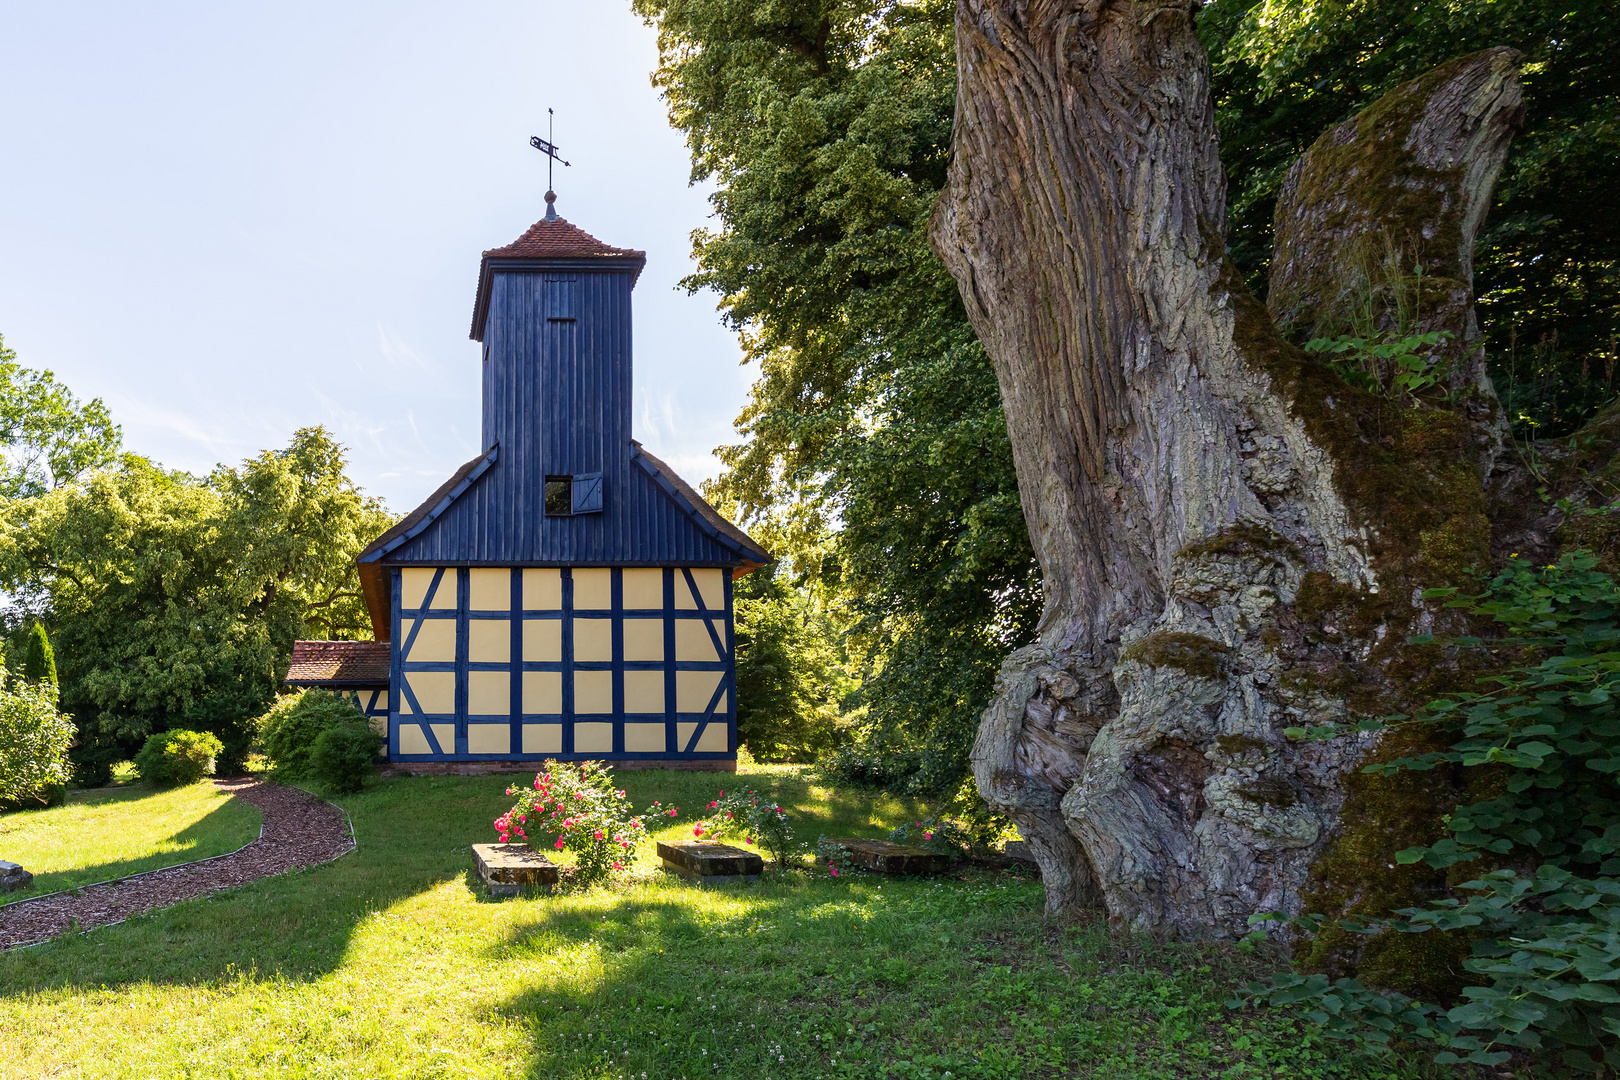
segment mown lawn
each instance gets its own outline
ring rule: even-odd
[[[15,1076],[738,1078],[1303,1077],[1381,1078],[1429,1075],[1423,1066],[1368,1062],[1275,1015],[1230,1014],[1221,1003],[1254,962],[1233,950],[1112,938],[1097,925],[1059,926],[1041,921],[1041,886],[1028,872],[976,870],[929,881],[791,871],[754,886],[690,887],[651,869],[650,848],[633,883],[552,898],[487,901],[472,887],[467,844],[489,838],[509,778],[400,778],[348,799],[360,849],[334,863],[177,906],[149,917],[0,957],[0,1072]],[[733,781],[775,789],[775,797],[804,814],[798,835],[813,844],[819,832],[877,835],[920,808],[825,786],[797,769],[758,770],[748,777],[632,772],[621,777],[638,806],[656,797],[683,807],[662,835],[689,835],[691,811]]]
[[[65,805],[47,809],[18,811],[0,815],[0,858],[19,863],[36,876],[28,889],[0,894],[0,905],[32,896],[227,853],[252,841],[259,833],[261,816],[258,810],[205,782],[160,792],[140,784],[70,793]]]

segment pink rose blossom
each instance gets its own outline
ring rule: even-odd
[[[563,838],[559,837],[554,847],[558,850],[562,850],[564,847],[564,842]]]
[[[840,875],[836,867],[830,865],[829,868],[831,875],[835,877]]]
[[[604,834],[602,830],[595,830],[594,835],[596,840],[600,841],[604,840]]]

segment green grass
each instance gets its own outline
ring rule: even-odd
[[[123,924],[0,957],[0,1030],[7,1033],[1,1073],[34,1076],[682,1078],[954,1078],[1387,1077],[1429,1075],[1422,1067],[1364,1062],[1278,1014],[1230,1014],[1220,1003],[1254,963],[1234,950],[1114,938],[1099,926],[1044,923],[1041,886],[1028,872],[970,871],[937,880],[905,880],[793,871],[751,886],[691,887],[642,864],[634,882],[570,895],[490,901],[472,886],[467,844],[489,838],[510,777],[387,780],[343,802],[352,814],[359,850],[328,865],[251,884]],[[626,773],[620,778],[639,806],[655,797],[682,805],[682,817],[658,834],[689,835],[691,814],[720,787],[743,781],[804,812],[798,835],[812,844],[819,832],[877,835],[919,807],[825,787],[799,769],[774,768],[737,778],[675,773]]]
[[[262,815],[256,809],[205,782],[162,791],[143,786],[129,785],[71,793],[63,806],[0,814],[0,858],[19,863],[36,876],[28,889],[0,895],[0,905],[37,895],[222,854],[251,842],[259,833]]]

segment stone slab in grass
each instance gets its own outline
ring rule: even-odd
[[[763,858],[756,853],[721,844],[700,842],[659,842],[656,847],[665,868],[687,879],[704,884],[714,884],[738,881],[757,881],[763,870]]]
[[[20,865],[16,863],[0,860],[0,891],[8,892],[27,887],[33,879],[33,874],[26,870]]]
[[[516,896],[529,889],[549,894],[558,881],[559,868],[542,854],[524,845],[485,844],[471,845],[476,869],[487,890],[494,896]]]
[[[1007,841],[1004,850],[1005,857],[1011,860],[1033,864],[1038,863],[1029,847],[1028,841],[1020,839]]]
[[[834,838],[830,842],[842,848],[855,865],[880,873],[896,875],[918,875],[939,873],[948,867],[948,858],[920,848],[910,847],[883,840],[858,838]]]

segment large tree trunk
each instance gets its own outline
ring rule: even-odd
[[[1343,721],[1353,686],[1381,678],[1391,659],[1383,645],[1431,616],[1412,597],[1412,578],[1435,572],[1439,552],[1477,552],[1483,503],[1470,426],[1440,408],[1411,409],[1354,390],[1288,344],[1231,270],[1224,253],[1225,209],[1206,59],[1186,4],[1092,0],[960,0],[956,19],[959,80],[953,162],[931,233],[999,374],[1026,514],[1046,589],[1039,643],[1009,657],[973,754],[982,795],[1015,818],[1041,864],[1052,912],[1101,898],[1118,923],[1186,936],[1239,935],[1255,910],[1295,911],[1311,865],[1329,841],[1343,802],[1341,778],[1369,744],[1364,737],[1295,744],[1282,729]],[[1478,145],[1424,181],[1458,188],[1450,210],[1436,211],[1469,244],[1499,159],[1460,191]],[[1412,457],[1453,455],[1439,470],[1413,469]],[[1392,510],[1374,489],[1386,481],[1401,488]],[[1500,79],[1509,111],[1517,88],[1509,72]]]

